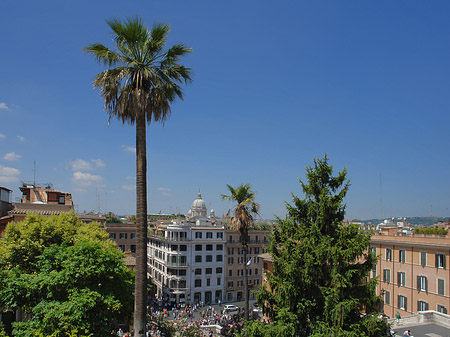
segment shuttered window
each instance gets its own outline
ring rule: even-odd
[[[445,280],[443,279],[438,279],[438,294],[441,295],[445,296]]]

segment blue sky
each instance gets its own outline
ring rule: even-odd
[[[155,124],[148,128],[148,152],[149,212],[187,212],[199,189],[208,206],[221,215],[232,205],[219,198],[229,184],[251,183],[257,195],[263,219],[284,214],[284,202],[291,199],[290,192],[302,196],[298,179],[305,177],[305,166],[327,153],[336,170],[346,167],[352,184],[347,199],[347,217],[364,219],[383,216],[449,216],[450,192],[449,156],[450,88],[450,3],[446,1],[180,1],[163,0],[141,1],[6,1],[0,3],[1,52],[0,59],[0,185],[13,189],[13,199],[20,197],[19,181],[32,181],[35,160],[37,183],[52,183],[55,188],[72,193],[78,211],[105,210],[121,214],[133,214],[135,210],[135,129],[112,119],[110,127],[99,93],[91,87],[94,76],[103,69],[92,57],[82,52],[82,48],[93,41],[111,45],[111,35],[104,20],[113,17],[127,18],[138,15],[149,25],[158,22],[172,24],[169,44],[184,42],[195,50],[183,62],[194,71],[194,82],[184,90],[185,100],[174,104],[171,117],[164,126]]]

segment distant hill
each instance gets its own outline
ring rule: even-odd
[[[415,226],[431,226],[439,222],[440,221],[448,221],[450,217],[406,217],[407,222]],[[360,220],[362,223],[367,224],[376,225],[384,221],[386,219],[370,219],[368,220]],[[402,218],[395,218],[395,222],[401,221],[404,219]]]

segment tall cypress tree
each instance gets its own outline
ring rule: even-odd
[[[329,165],[327,155],[322,159],[314,159],[314,167],[307,167],[307,183],[300,181],[305,198],[301,199],[293,195],[293,201],[287,204],[287,214],[285,219],[279,219],[279,223],[274,229],[269,251],[273,260],[273,269],[267,276],[270,288],[259,291],[258,300],[267,316],[273,321],[274,325],[263,327],[257,323],[247,328],[250,335],[311,336],[385,336],[387,325],[373,314],[380,303],[380,298],[375,295],[376,279],[368,280],[368,275],[377,259],[368,249],[370,242],[370,235],[361,230],[357,224],[344,224],[345,205],[343,201],[350,184],[346,177],[347,173],[345,169],[333,177],[333,167]]]

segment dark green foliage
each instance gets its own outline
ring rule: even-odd
[[[20,309],[24,311],[26,318],[23,322],[15,323],[13,332],[15,336],[25,337],[38,335],[59,337],[77,331],[86,335],[90,333],[94,336],[105,336],[110,330],[109,324],[114,321],[130,319],[133,304],[132,289],[133,274],[128,270],[122,260],[123,256],[107,238],[107,234],[95,223],[85,224],[79,223],[77,218],[73,213],[52,217],[29,216],[24,222],[8,224],[4,238],[0,242],[0,281],[2,285],[0,292],[0,304],[6,308],[15,310]]]
[[[387,329],[383,321],[376,319],[379,323],[373,328],[371,313],[376,314],[375,308],[380,304],[380,298],[375,296],[376,279],[366,280],[377,257],[367,251],[370,241],[370,236],[361,231],[357,225],[349,225],[343,224],[345,209],[343,201],[349,186],[345,169],[336,176],[332,176],[332,169],[325,155],[325,159],[314,159],[314,167],[307,167],[307,183],[300,182],[306,199],[301,199],[293,195],[293,202],[287,205],[287,215],[285,219],[279,219],[279,224],[274,227],[269,251],[273,259],[273,272],[267,275],[271,291],[263,290],[257,294],[258,302],[275,324],[263,327],[259,324],[251,325],[247,331],[254,331],[253,336],[355,336],[382,336]],[[361,311],[366,311],[368,316],[361,315]]]

